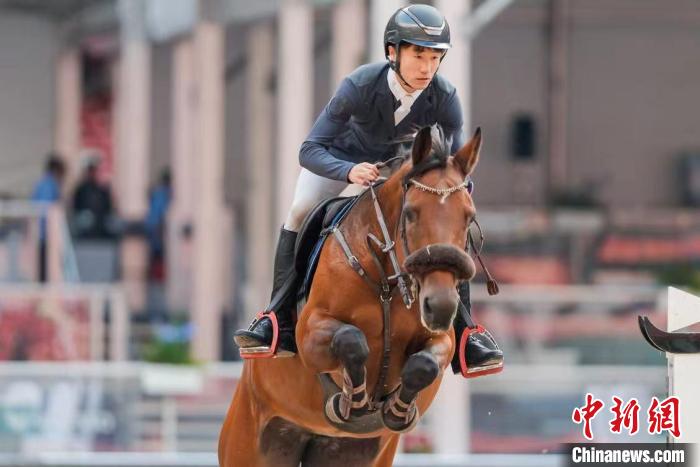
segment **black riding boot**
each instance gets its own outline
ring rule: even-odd
[[[471,307],[469,282],[465,281],[458,286],[460,298],[457,314],[454,321],[455,336],[457,341],[457,349],[451,363],[454,374],[461,373],[468,378],[498,372],[503,367],[503,354],[492,335],[486,330],[473,332],[466,335],[467,328],[472,329],[478,328],[471,318]],[[463,339],[467,340],[465,344],[464,363],[460,358],[460,351]]]
[[[265,312],[274,311],[277,319],[279,332],[277,356],[290,356],[296,352],[294,333],[295,329],[294,316],[294,309],[296,305],[297,285],[297,276],[294,265],[297,232],[290,231],[282,228],[280,232],[274,263],[274,274],[271,301]],[[253,321],[247,330],[237,330],[234,334],[234,339],[241,350],[241,355],[254,354],[263,355],[269,353],[273,338],[273,326],[272,321],[268,316],[264,316]]]

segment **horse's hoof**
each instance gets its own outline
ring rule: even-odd
[[[350,409],[350,415],[346,420],[342,415],[340,409],[340,400],[342,393],[338,392],[329,397],[326,402],[325,409],[325,413],[327,417],[332,423],[341,424],[358,419],[367,413],[369,409],[368,404],[359,409]]]
[[[412,408],[410,421],[406,423],[404,417],[398,417],[391,413],[383,413],[382,419],[385,427],[394,432],[399,433],[404,433],[412,430],[417,424],[420,417],[417,409],[415,406]]]
[[[328,419],[333,423],[338,424],[344,424],[347,420],[343,419],[340,413],[339,405],[341,393],[336,393],[327,399],[325,407],[325,414]]]

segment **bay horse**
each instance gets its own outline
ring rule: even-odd
[[[401,433],[412,429],[431,404],[455,350],[455,338],[452,326],[459,298],[456,288],[459,281],[470,280],[475,274],[475,263],[464,250],[475,209],[466,181],[478,162],[481,139],[480,128],[458,152],[450,156],[448,144],[438,127],[425,127],[416,134],[409,157],[380,187],[367,189],[323,246],[314,279],[296,326],[297,355],[291,358],[247,359],[220,434],[218,453],[221,467],[294,466],[391,466]]]

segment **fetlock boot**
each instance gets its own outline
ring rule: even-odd
[[[503,367],[503,354],[492,335],[485,329],[473,321],[471,317],[471,308],[469,282],[465,281],[458,286],[460,298],[457,314],[454,321],[455,336],[457,341],[457,347],[452,362],[452,369],[455,374],[460,373],[465,377],[470,378],[496,373],[501,371]]]
[[[274,266],[273,288],[270,303],[266,309],[256,317],[247,329],[234,332],[234,340],[239,347],[242,358],[267,357],[275,355],[279,357],[295,355],[296,349],[294,337],[295,324],[294,319],[296,303],[297,283],[297,276],[294,263],[297,232],[290,231],[282,228],[280,234],[275,255]],[[277,336],[274,335],[277,328]]]

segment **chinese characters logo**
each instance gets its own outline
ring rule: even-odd
[[[647,433],[652,434],[659,434],[665,431],[669,432],[676,438],[680,437],[679,418],[679,399],[675,397],[669,397],[662,401],[653,396],[647,412]],[[639,416],[640,406],[638,400],[634,398],[626,402],[613,395],[613,405],[610,410],[613,416],[609,424],[611,433],[621,433],[625,429],[629,435],[633,435],[639,431]],[[576,407],[572,414],[572,421],[577,424],[583,424],[583,434],[586,439],[593,440],[591,422],[605,406],[603,401],[595,398],[592,394],[586,393],[585,404],[581,407]]]

